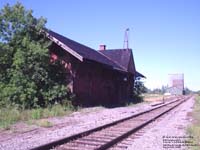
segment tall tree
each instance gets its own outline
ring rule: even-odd
[[[52,104],[66,95],[65,76],[65,72],[59,62],[50,63],[49,58],[49,53],[48,48],[51,43],[39,32],[45,27],[46,19],[41,17],[37,19],[32,14],[32,10],[26,10],[21,3],[17,3],[13,6],[8,5],[10,4],[5,5],[3,9],[0,10],[0,94],[0,105],[13,104],[17,105],[23,108],[29,108],[41,106],[44,107],[51,103]]]

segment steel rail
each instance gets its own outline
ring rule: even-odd
[[[111,141],[104,144],[98,148],[96,149],[100,150],[104,150],[112,146],[126,137],[130,135],[148,124],[174,108],[181,104],[188,99],[189,99],[189,97],[179,98],[167,103],[163,104],[160,105],[153,108],[149,109],[145,111],[140,112],[125,118],[100,126],[86,131],[64,138],[36,147],[35,147],[30,150],[48,150],[54,147],[64,144],[82,137],[84,137],[91,134],[91,133],[102,130],[115,125],[131,119],[136,117],[150,112],[158,109],[164,107],[173,103],[179,102],[179,103],[172,107],[168,109],[164,112],[153,118],[152,118],[146,122],[137,127],[132,129],[124,134],[121,135],[117,137]]]

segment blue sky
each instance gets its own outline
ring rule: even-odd
[[[20,2],[28,9],[32,9],[36,17],[42,16],[48,19],[47,27],[67,37],[96,49],[98,49],[99,44],[106,44],[108,48],[123,48],[124,32],[126,28],[130,28],[129,44],[133,51],[136,67],[137,70],[146,76],[145,85],[151,89],[160,87],[168,84],[168,74],[175,73],[184,73],[185,81],[185,86],[193,90],[200,90],[200,73],[198,68],[200,65],[199,57],[200,57],[200,0],[55,0],[18,0]],[[16,0],[0,0],[0,9],[7,3],[14,4]]]

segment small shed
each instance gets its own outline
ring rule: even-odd
[[[105,45],[100,45],[100,50],[96,50],[65,37],[51,30],[45,30],[46,36],[53,42],[49,49],[51,56],[52,60],[56,59],[60,59],[65,67],[69,70],[71,77],[68,82],[68,87],[72,90],[70,91],[76,95],[77,102],[82,104],[97,105],[95,104],[104,105],[108,105],[113,104],[122,103],[131,97],[136,76],[142,76],[142,74],[136,72],[134,60],[133,55],[131,49],[117,49],[107,50]]]

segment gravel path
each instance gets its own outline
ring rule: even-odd
[[[126,107],[113,108],[111,109],[103,108],[93,108],[81,110],[80,112],[75,112],[69,116],[63,117],[51,118],[47,120],[51,122],[55,125],[53,127],[47,128],[38,127],[33,125],[31,127],[26,125],[25,123],[18,123],[15,127],[16,129],[10,131],[6,131],[0,132],[0,150],[24,150],[28,149],[47,143],[51,141],[57,140],[86,130],[112,122],[112,121],[120,119],[126,116],[129,116],[134,114],[145,110],[151,107],[151,105],[146,103],[143,103],[132,106]]]
[[[132,150],[137,150],[135,149],[142,150],[185,150],[188,148],[185,146],[181,146],[179,147],[177,142],[173,145],[173,141],[179,141],[184,141],[189,139],[187,135],[186,134],[186,130],[187,126],[191,123],[192,119],[190,115],[189,115],[192,111],[194,103],[194,98],[195,97],[191,98],[186,102],[182,104],[174,110],[170,112],[159,120],[160,121],[156,121],[151,124],[150,123],[150,128],[145,129],[145,131],[142,137],[143,138],[140,138],[134,139],[133,144],[127,149]],[[170,141],[171,141],[170,143],[166,143]],[[176,146],[178,147],[176,149],[175,145]]]

